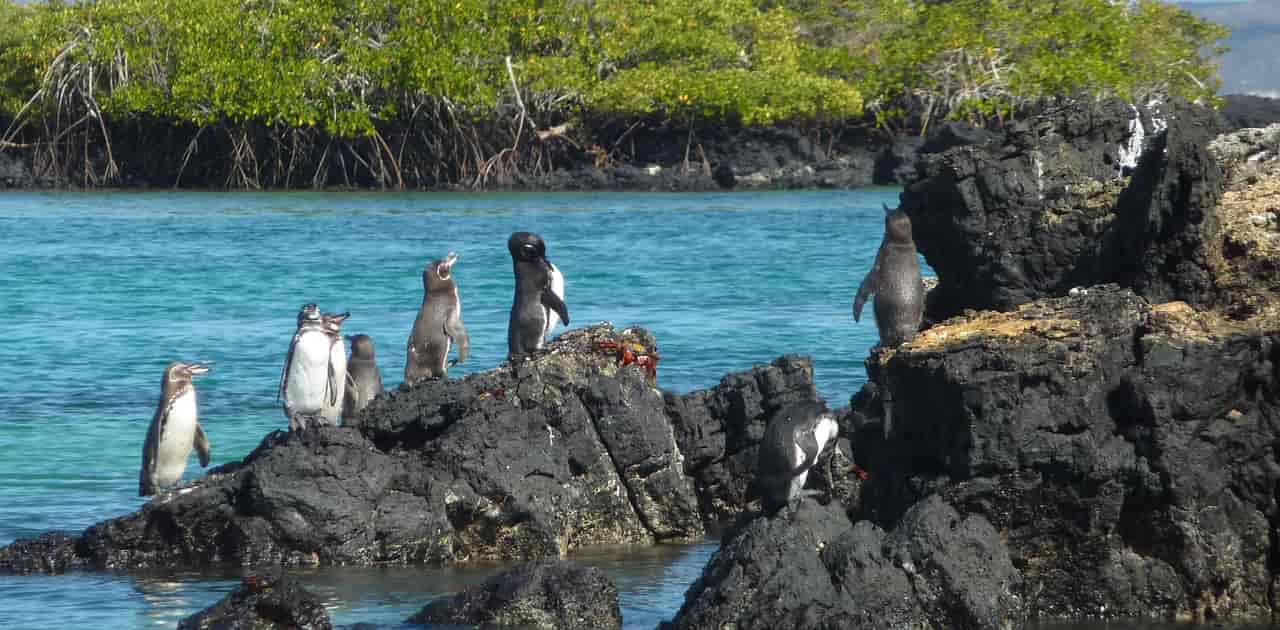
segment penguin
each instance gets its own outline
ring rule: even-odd
[[[892,210],[885,206],[885,233],[873,266],[858,288],[853,305],[854,320],[859,322],[863,306],[871,294],[875,296],[874,310],[881,346],[893,347],[913,339],[919,331],[923,313],[925,293],[909,216],[900,209]]]
[[[323,314],[315,303],[303,305],[297,317],[297,329],[291,343],[281,377],[278,396],[283,399],[283,408],[291,430],[299,430],[318,423],[335,423],[339,415],[345,387],[345,350],[341,341],[341,323],[348,315]]]
[[[162,379],[160,399],[149,428],[142,452],[142,464],[139,479],[139,496],[149,496],[178,482],[185,471],[190,453],[195,447],[202,467],[207,467],[210,460],[210,442],[198,420],[197,401],[193,378],[211,371],[206,364],[171,362],[166,368]]]
[[[769,423],[759,445],[754,489],[767,513],[772,514],[812,492],[803,491],[809,469],[813,467],[826,445],[836,439],[839,425],[821,402],[809,401],[788,405],[778,410]]]
[[[470,344],[469,336],[461,318],[461,305],[452,269],[458,258],[457,253],[451,252],[443,259],[434,261],[424,268],[422,275],[424,292],[423,300],[407,343],[407,357],[404,372],[404,382],[412,383],[422,379],[446,377],[448,367],[468,360]],[[453,360],[447,360],[452,344],[457,344],[457,357]]]
[[[545,243],[539,235],[528,232],[516,232],[509,237],[508,248],[513,260],[515,280],[515,292],[510,316],[508,336],[509,346],[508,360],[524,357],[542,348],[547,335],[556,323],[561,322],[568,326],[570,320],[567,306],[564,300],[565,285],[563,276],[557,267],[546,258]]]
[[[376,363],[375,348],[372,338],[363,333],[349,337],[351,352],[347,365],[345,393],[342,406],[342,416],[344,424],[350,424],[357,413],[366,406],[379,394],[383,392],[383,387],[380,371]]]
[[[321,320],[326,334],[330,341],[329,374],[330,396],[324,401],[320,416],[324,423],[336,426],[341,418],[345,397],[345,386],[347,379],[347,352],[345,340],[341,328],[344,321],[350,317],[349,311],[342,313],[324,313]]]

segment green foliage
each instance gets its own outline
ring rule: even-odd
[[[926,115],[968,116],[980,120],[1007,115],[1021,102],[1049,95],[1116,95],[1135,99],[1163,93],[1202,99],[1215,93],[1214,66],[1203,55],[1226,31],[1154,0],[1130,4],[1105,0],[956,0],[940,3],[900,0],[108,0],[22,5],[0,1],[0,109],[12,116],[39,93],[29,117],[54,116],[72,101],[68,85],[110,117],[149,116],[200,126],[222,124],[320,130],[344,139],[372,136],[386,123],[404,121],[428,104],[463,124],[513,108],[513,75],[531,109],[557,102],[561,118],[581,113],[620,118],[668,118],[683,124],[837,124],[861,116],[865,102],[887,124],[923,102]]]
[[[1010,114],[1018,104],[1047,97],[1112,96],[1134,99],[1173,95],[1194,99],[1212,98],[1216,90],[1215,67],[1201,52],[1227,35],[1225,28],[1204,22],[1181,9],[1153,0],[1143,0],[1132,5],[1110,0],[960,0],[928,5],[906,0],[876,0],[844,22],[847,32],[876,32],[878,36],[857,41],[850,75],[875,108],[892,112],[893,107],[913,98],[924,103],[925,115],[939,113],[983,119]]]

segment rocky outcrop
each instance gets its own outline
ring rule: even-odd
[[[1114,223],[1103,239],[1101,254],[1080,285],[1114,281],[1131,288],[1153,303],[1180,300],[1203,306],[1214,301],[1210,250],[1220,239],[1220,222],[1215,210],[1227,180],[1223,166],[1210,154],[1208,146],[1223,127],[1216,114],[1209,109],[1182,104],[1168,108],[1168,127],[1152,137],[1146,146],[1127,186],[1116,202]]]
[[[644,368],[620,364],[617,343],[656,355],[656,341],[643,329],[616,330],[604,324],[566,332],[534,359],[453,380],[427,382],[391,391],[375,400],[351,426],[271,434],[243,461],[218,468],[189,486],[158,496],[137,512],[91,526],[77,537],[53,533],[0,548],[0,567],[18,571],[59,571],[71,567],[113,568],[186,567],[220,563],[257,565],[435,563],[556,557],[579,547],[607,544],[641,544],[701,537],[707,524],[746,508],[745,490],[754,470],[753,451],[771,411],[798,398],[815,396],[810,361],[792,356],[726,378],[715,388],[682,396],[664,395],[650,385]]]
[[[1230,129],[1262,128],[1280,122],[1280,99],[1247,94],[1229,94],[1224,96],[1221,112]]]
[[[1013,125],[1002,140],[954,148],[922,158],[922,178],[905,188],[901,203],[912,219],[916,245],[939,275],[940,285],[929,301],[929,319],[938,321],[968,308],[1006,310],[1043,296],[1061,296],[1074,287],[1117,281],[1154,301],[1186,300],[1201,304],[1210,300],[1205,244],[1212,241],[1217,228],[1212,212],[1225,182],[1222,171],[1207,153],[1207,145],[1223,124],[1213,111],[1177,101],[1141,109],[1114,100],[1095,105],[1053,108]]]
[[[787,356],[749,372],[725,376],[715,388],[679,396],[667,395],[666,411],[671,420],[676,438],[686,459],[685,469],[694,481],[702,511],[718,520],[724,520],[742,513],[749,503],[748,490],[755,471],[757,446],[773,413],[789,403],[819,399],[813,384],[813,368],[809,359],[797,356]]]
[[[684,605],[668,629],[721,627],[750,628],[1007,628],[1025,621],[1026,607],[1018,594],[1022,581],[996,531],[982,516],[964,516],[935,496],[908,511],[895,530],[887,533],[869,521],[850,522],[836,502],[825,506],[806,499],[796,510],[784,509],[777,516],[756,518],[725,540],[699,580],[690,588]]]
[[[851,413],[848,419],[857,459],[874,472],[862,493],[863,516],[879,524],[894,524],[924,497],[939,496],[962,513],[984,516],[1006,539],[1013,564],[1021,570],[1033,610],[1042,617],[1149,616],[1209,619],[1269,616],[1272,607],[1270,562],[1277,511],[1272,490],[1280,483],[1280,465],[1271,446],[1280,436],[1279,318],[1237,323],[1179,302],[1153,306],[1128,289],[1092,287],[1068,297],[1029,303],[1010,313],[986,313],[951,320],[871,362],[874,380],[893,394],[893,421],[887,439],[876,421]],[[855,407],[874,415],[878,404],[855,399]],[[876,398],[869,388],[859,398]]]
[[[1216,213],[1222,237],[1208,244],[1210,268],[1212,272],[1215,297],[1214,307],[1234,319],[1249,319],[1264,313],[1280,300],[1280,123],[1264,128],[1242,130],[1221,136],[1209,145],[1209,152],[1230,176]]]
[[[1145,617],[1195,619],[1268,618],[1273,610],[1275,535],[1280,516],[1273,489],[1280,486],[1280,362],[1280,319],[1274,312],[1242,323],[1178,302],[1153,306],[1130,290],[1112,285],[1089,287],[1066,297],[1034,301],[1009,312],[983,312],[949,320],[868,361],[873,378],[840,419],[858,463],[869,471],[854,508],[805,502],[797,512],[774,519],[756,517],[730,536],[689,593],[672,627],[967,627],[1016,627],[1024,618]],[[887,436],[884,420],[885,398],[894,401]]]
[[[294,579],[282,575],[252,575],[244,578],[241,585],[217,603],[180,621],[177,627],[181,630],[328,630],[332,628],[329,616],[322,602],[301,587]]]
[[[553,630],[603,630],[621,628],[622,621],[617,588],[602,570],[579,566],[561,560],[541,560],[527,563],[489,578],[482,584],[468,589],[456,595],[432,602],[405,622],[413,624],[441,624],[478,626],[482,628],[514,627]]]
[[[870,473],[844,506],[804,504],[784,528],[759,517],[729,537],[688,596],[674,627],[830,627],[889,625],[896,627],[1006,627],[1027,618],[1146,617],[1192,620],[1269,619],[1277,609],[1280,454],[1280,212],[1280,126],[1211,137],[1212,115],[1178,105],[1182,114],[1148,141],[1136,168],[1111,175],[1094,163],[1095,179],[1110,191],[1098,199],[1076,187],[1070,197],[1039,196],[1026,177],[1025,131],[1013,131],[1003,142],[949,150],[930,162],[931,178],[910,188],[903,202],[925,217],[917,239],[940,275],[934,314],[964,313],[936,321],[907,344],[875,351],[867,362],[869,380],[839,419],[856,461]],[[1058,145],[1066,159],[1088,160],[1091,126],[1084,145]],[[1062,216],[1050,222],[1043,215],[1050,199],[1062,199]],[[1100,277],[1126,283],[1073,286]],[[1083,231],[1091,216],[1100,220],[1095,231]]]

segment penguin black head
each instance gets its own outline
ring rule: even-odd
[[[297,316],[297,325],[300,326],[305,322],[310,321],[319,321],[321,318],[321,312],[318,306],[314,303],[309,303],[302,306]]]
[[[175,361],[168,364],[165,370],[162,384],[169,387],[192,382],[194,377],[208,373],[211,369],[207,364],[193,363],[187,363]]]
[[[357,358],[371,360],[375,360],[375,349],[373,339],[364,333],[347,337],[351,345],[352,358]]]
[[[508,240],[508,249],[514,261],[519,262],[539,262],[546,263],[546,244],[540,236],[531,232],[514,232]]]
[[[330,313],[326,313],[321,316],[323,326],[326,332],[332,335],[340,335],[342,323],[351,315],[348,311],[340,314]]]
[[[899,208],[886,215],[885,222],[886,235],[888,240],[901,243],[913,243],[912,228],[910,217],[903,211]]]
[[[431,262],[423,271],[423,279],[424,289],[428,291],[452,288],[453,282],[452,269],[459,256],[454,252],[450,252],[445,258]]]

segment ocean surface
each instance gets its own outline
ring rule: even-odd
[[[141,449],[158,397],[162,370],[172,360],[214,361],[213,371],[197,382],[201,421],[211,438],[214,465],[243,458],[270,432],[287,426],[275,393],[299,306],[314,301],[327,311],[351,311],[343,332],[372,335],[387,388],[401,382],[405,342],[422,299],[421,272],[425,264],[454,250],[461,256],[454,270],[472,343],[472,358],[450,374],[491,369],[503,361],[514,277],[505,239],[515,230],[536,231],[547,241],[549,259],[564,271],[572,328],[605,320],[652,329],[662,350],[658,386],[680,392],[713,386],[724,376],[793,352],[813,356],[818,389],[832,407],[844,406],[866,378],[862,362],[877,336],[869,306],[860,324],[850,317],[853,293],[874,259],[883,229],[882,204],[896,206],[899,188],[854,191],[703,194],[597,194],[177,193],[152,192],[0,193],[0,319],[6,331],[0,345],[0,545],[51,530],[78,532],[93,523],[137,510],[145,501],[136,496]],[[137,573],[81,572],[51,576],[0,575],[0,628],[165,628],[221,598],[239,582],[238,571],[219,573]],[[501,566],[297,570],[306,585],[327,601],[335,623],[395,627],[433,597],[480,581]],[[718,543],[707,541],[690,545],[590,550],[573,558],[607,570],[620,588],[625,626],[648,629],[673,615]],[[203,472],[193,456],[186,478]]]

